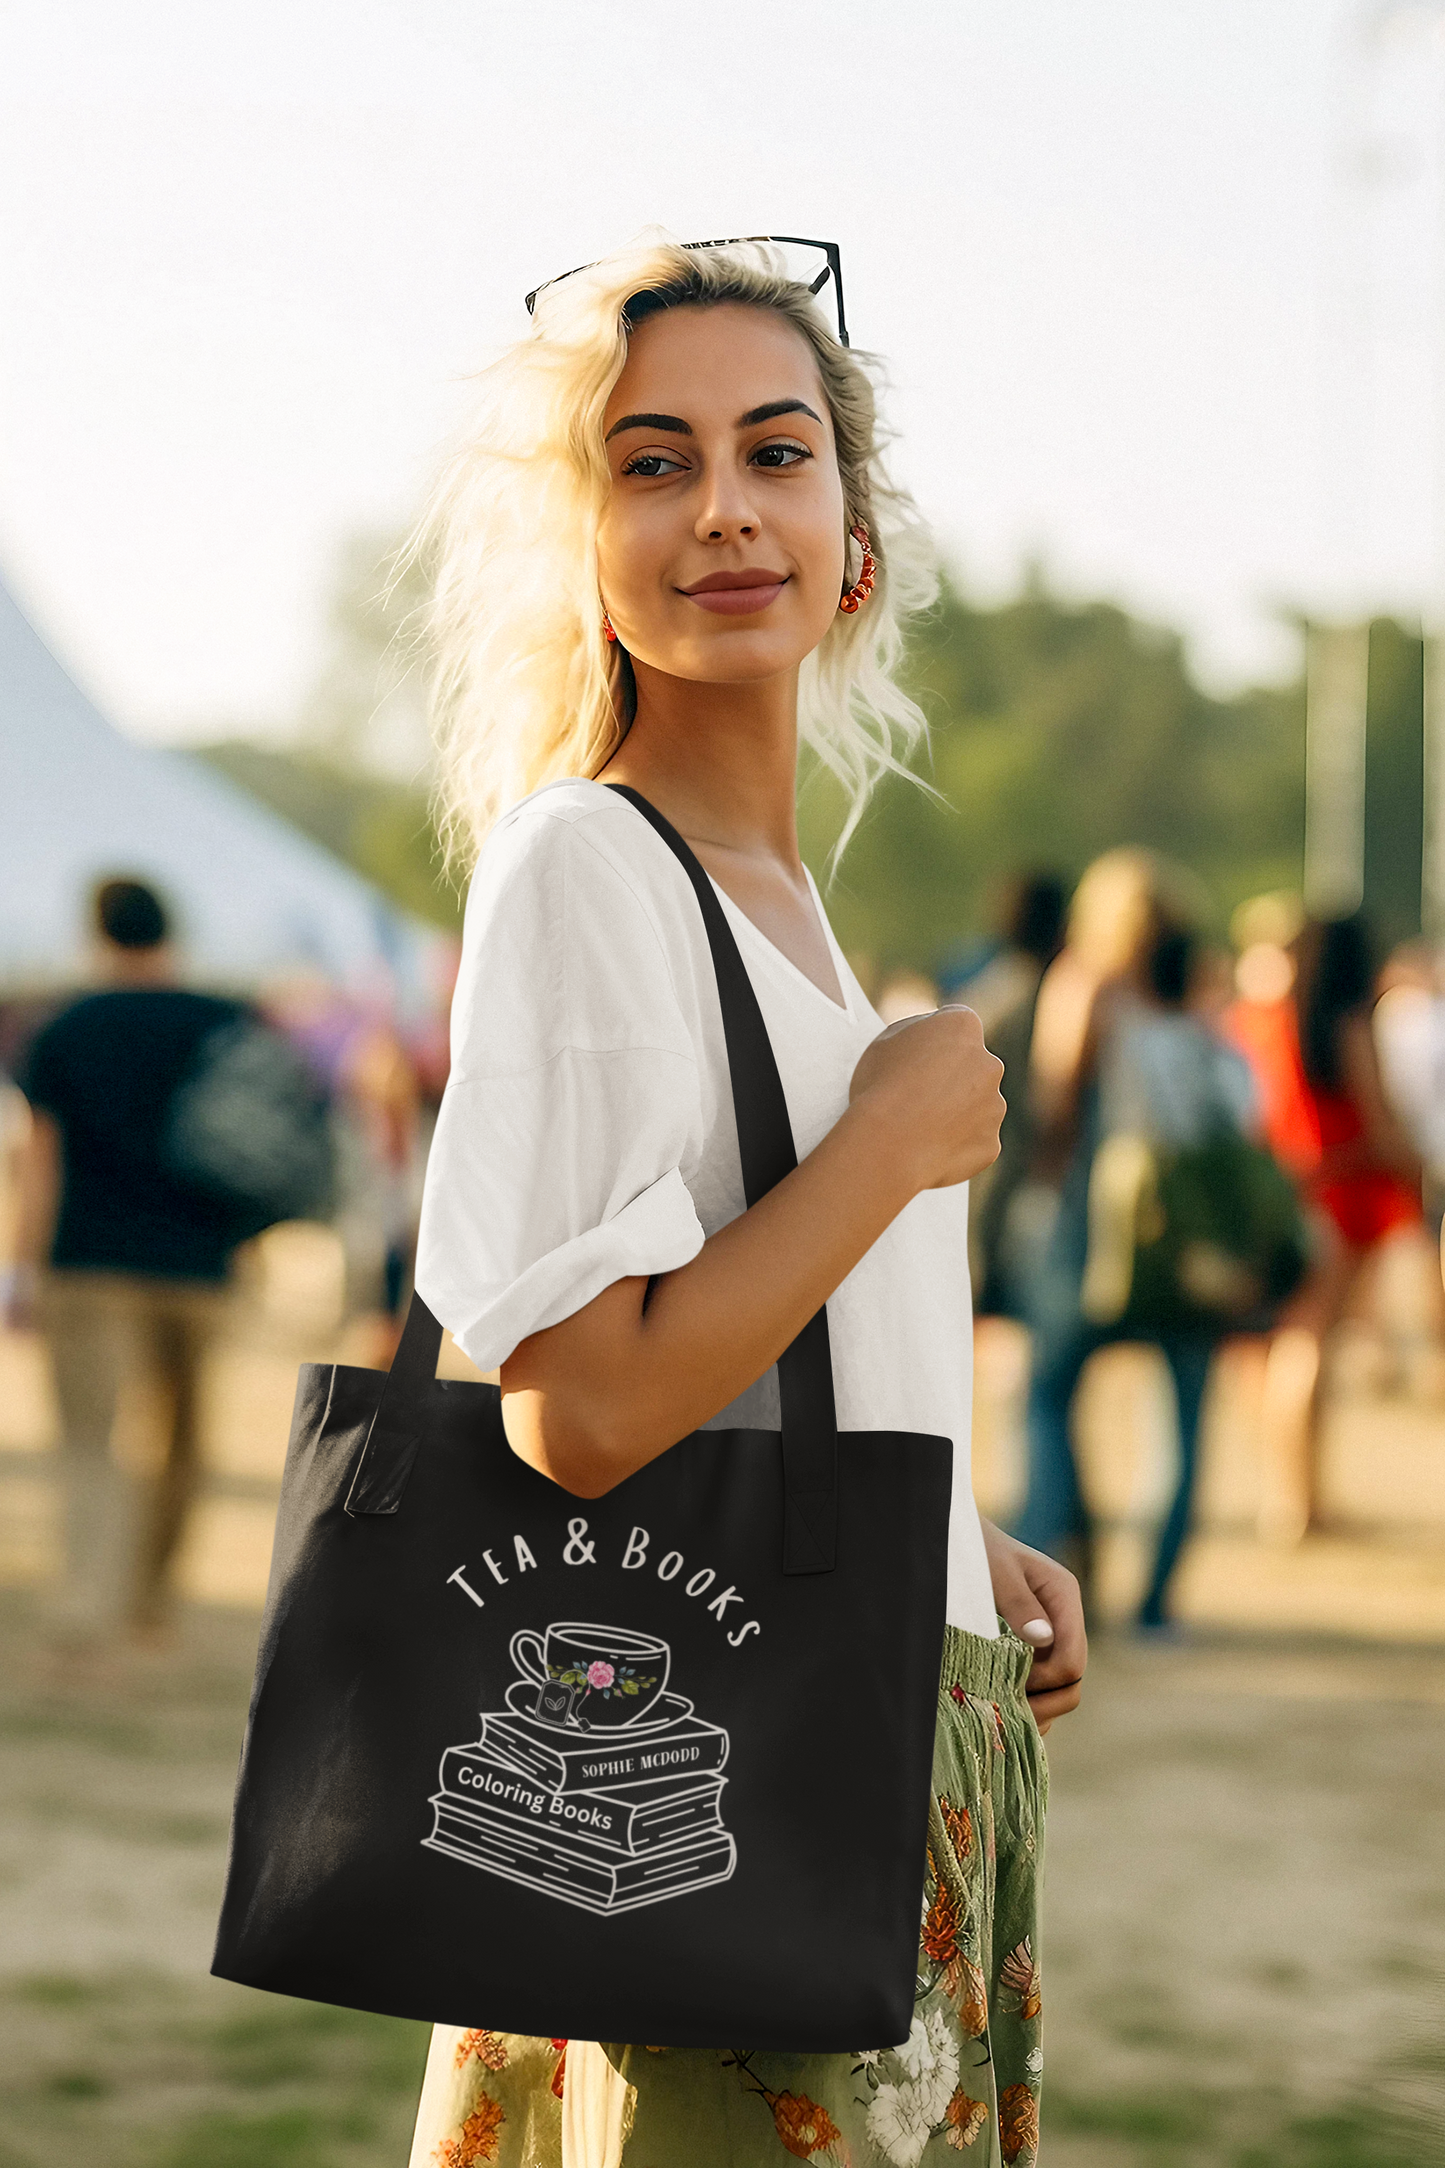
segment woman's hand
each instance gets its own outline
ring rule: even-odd
[[[981,1520],[996,1609],[1020,1638],[1037,1650],[1025,1689],[1041,1734],[1047,1732],[1055,1718],[1079,1706],[1088,1652],[1081,1593],[1076,1577],[1055,1560],[1018,1542],[986,1519]]]
[[[849,1108],[809,1155],[748,1210],[709,1237],[692,1261],[650,1282],[640,1275],[618,1281],[569,1318],[524,1340],[501,1366],[503,1420],[514,1452],[577,1496],[597,1498],[705,1422],[767,1370],[889,1225],[922,1189],[961,1183],[995,1159],[1004,1104],[997,1090],[1003,1067],[986,1049],[978,1016],[958,1007],[894,1026],[871,1044],[855,1069]]]
[[[857,1063],[850,1085],[850,1105],[885,1117],[881,1134],[910,1167],[916,1189],[952,1186],[969,1179],[991,1164],[998,1155],[1000,1127],[1006,1108],[999,1090],[1004,1065],[986,1048],[979,1016],[965,1006],[953,1006],[893,1024],[871,1043]]]

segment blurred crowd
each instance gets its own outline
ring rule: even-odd
[[[1260,1535],[1293,1544],[1321,1525],[1321,1398],[1331,1340],[1391,1253],[1404,1253],[1418,1293],[1400,1336],[1399,1360],[1420,1390],[1439,1395],[1445,1314],[1439,1265],[1445,1182],[1445,969],[1440,952],[1418,941],[1377,960],[1363,914],[1316,920],[1291,893],[1260,895],[1234,912],[1229,950],[1204,939],[1208,903],[1194,879],[1148,850],[1118,849],[1094,862],[1067,902],[1063,883],[1048,873],[1021,879],[1008,900],[996,940],[959,959],[940,995],[976,1007],[1004,1064],[1008,1109],[998,1163],[974,1186],[973,1261],[978,1313],[1017,1319],[1030,1332],[1026,1490],[1016,1532],[1093,1580],[1094,1527],[1079,1476],[1071,1416],[1083,1365],[1105,1344],[1125,1340],[1157,1346],[1170,1371],[1177,1413],[1178,1471],[1136,1617],[1145,1633],[1172,1631],[1171,1593],[1197,1489],[1201,1413],[1214,1357],[1224,1339],[1250,1332],[1265,1338]]]
[[[115,877],[93,892],[88,983],[54,999],[0,1004],[0,1190],[9,1224],[0,1230],[0,1324],[40,1333],[47,1346],[57,1411],[64,1568],[50,1619],[58,1653],[82,1661],[124,1638],[163,1645],[173,1634],[176,1563],[203,1471],[202,1377],[211,1353],[232,1326],[256,1240],[287,1222],[311,1221],[331,1228],[338,1256],[336,1316],[353,1360],[386,1365],[408,1300],[426,1149],[448,1071],[447,982],[420,1026],[404,1030],[385,1002],[352,996],[314,973],[294,972],[245,999],[199,991],[188,983],[168,904],[144,881]],[[159,1436],[148,1476],[139,1479],[114,1450],[118,1409],[137,1385],[158,1413]]]
[[[970,1235],[977,1312],[1028,1332],[1027,1479],[1016,1532],[1092,1580],[1095,1531],[1075,1451],[1073,1413],[1082,1372],[1096,1351],[1124,1340],[1157,1347],[1173,1380],[1178,1467],[1137,1612],[1142,1632],[1172,1631],[1171,1591],[1195,1506],[1202,1408],[1219,1346],[1243,1332],[1263,1338],[1261,1532],[1270,1542],[1296,1543],[1321,1522],[1320,1409],[1331,1339],[1387,1254],[1407,1254],[1419,1293],[1398,1350],[1401,1364],[1438,1394],[1445,1356],[1438,1250],[1445,1191],[1445,970],[1440,953],[1417,941],[1377,960],[1362,916],[1312,920],[1290,893],[1258,896],[1233,914],[1228,948],[1207,940],[1208,902],[1191,876],[1149,851],[1125,848],[1098,858],[1073,890],[1047,870],[1018,879],[992,935],[953,956],[937,985],[909,972],[883,984],[876,1003],[886,1022],[948,1000],[969,1003],[1005,1064],[1006,1117],[997,1164],[974,1185]],[[172,1631],[176,1561],[202,1472],[200,1372],[232,1319],[250,1245],[281,1222],[312,1221],[333,1231],[349,1357],[385,1366],[409,1296],[425,1154],[447,1076],[449,983],[438,985],[423,1023],[403,1029],[389,1008],[297,971],[242,1001],[189,986],[165,901],[143,882],[117,877],[96,887],[89,983],[49,1002],[0,1003],[0,1171],[9,1224],[0,1228],[4,1322],[44,1336],[55,1384],[65,1567],[53,1604],[56,1647],[83,1655],[122,1635],[164,1641]],[[151,1477],[138,1483],[113,1452],[118,1401],[137,1375],[164,1414]]]

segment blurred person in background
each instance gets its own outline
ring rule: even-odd
[[[873,1006],[886,1026],[914,1017],[936,1012],[939,1005],[937,986],[921,973],[910,969],[904,969],[887,974],[878,992]]]
[[[1123,1215],[1092,1180],[1101,1144],[1124,1137],[1165,1148],[1195,1143],[1220,1119],[1237,1124],[1249,1101],[1248,1076],[1187,1008],[1197,901],[1184,877],[1149,851],[1125,847],[1103,855],[1083,875],[1071,906],[1066,945],[1044,976],[1038,995],[1030,1072],[1030,1116],[1035,1135],[1034,1178],[1052,1185],[1056,1200],[1050,1225],[1039,1213],[1033,1257],[1021,1275],[1033,1345],[1027,1420],[1029,1457],[1027,1494],[1015,1532],[1023,1542],[1066,1560],[1089,1586],[1092,1564],[1092,1530],[1071,1436],[1071,1413],[1078,1380],[1090,1356],[1113,1339],[1143,1337],[1121,1327],[1129,1286],[1120,1291]],[[1188,1527],[1195,1480],[1200,1415],[1216,1333],[1186,1330],[1149,1334],[1169,1365],[1177,1401],[1180,1472],[1138,1618],[1142,1627],[1156,1629],[1165,1622],[1168,1586]]]
[[[967,981],[945,986],[945,999],[963,1001],[979,1014],[989,1048],[1005,1065],[1003,1092],[1007,1105],[997,1161],[970,1185],[970,1244],[976,1314],[1019,1318],[1025,1313],[1019,1268],[1030,1252],[1029,1216],[1038,1204],[1030,1183],[1036,1148],[1028,1083],[1037,1002],[1044,973],[1059,952],[1063,934],[1066,893],[1062,880],[1054,873],[1037,872],[1019,876],[1007,896],[1001,944],[984,968]],[[1050,1192],[1044,1192],[1043,1210],[1050,1211]]]
[[[1192,1004],[1200,951],[1193,933],[1164,927],[1147,953],[1137,998],[1121,1001],[1099,1049],[1098,1143],[1090,1173],[1088,1246],[1079,1302],[1085,1325],[1073,1352],[1112,1337],[1135,1339],[1146,1336],[1135,1303],[1141,1221],[1161,1213],[1161,1171],[1187,1154],[1200,1154],[1218,1137],[1243,1138],[1253,1126],[1257,1110],[1252,1078],[1245,1062],[1214,1033]],[[1158,1535],[1154,1563],[1137,1616],[1146,1631],[1167,1626],[1170,1584],[1190,1529],[1197,1481],[1200,1420],[1210,1367],[1226,1327],[1222,1315],[1208,1315],[1209,1286],[1194,1290],[1207,1299],[1195,1317],[1182,1310],[1171,1327],[1159,1319],[1152,1337],[1171,1371],[1177,1404],[1179,1457],[1174,1491]],[[1198,1243],[1185,1269],[1228,1272],[1228,1262]]]
[[[223,1322],[233,1255],[240,1242],[325,1184],[318,1106],[308,1128],[310,1085],[296,1076],[245,1004],[181,987],[166,909],[150,887],[134,879],[102,882],[92,899],[100,988],[68,1004],[38,1032],[17,1075],[32,1116],[19,1167],[15,1269],[8,1304],[11,1325],[39,1324],[49,1345],[60,1417],[59,1472],[63,1499],[64,1575],[56,1619],[62,1642],[80,1652],[100,1647],[121,1623],[143,1641],[166,1638],[172,1613],[170,1574],[200,1475],[200,1379],[203,1362]],[[165,1410],[161,1458],[142,1518],[133,1485],[111,1451],[122,1381],[138,1370],[161,1387]],[[290,1180],[291,1197],[261,1195],[245,1169],[252,1151],[265,1159],[261,1184]]]
[[[940,982],[945,1001],[961,1001],[978,1013],[990,1044],[1003,1019],[1032,1009],[1043,974],[1058,952],[1063,938],[1066,895],[1064,883],[1057,874],[1045,871],[1022,872],[1005,886],[997,933],[974,968],[955,968],[942,972]]]
[[[347,1314],[367,1316],[366,1335],[352,1358],[386,1367],[394,1351],[410,1289],[425,1160],[421,1090],[417,1063],[388,1016],[340,991],[315,972],[296,972],[266,988],[260,1004],[266,1019],[287,1037],[326,1084],[334,1106],[339,1158],[336,1226],[346,1252]],[[423,1048],[436,1063],[435,1044]]]
[[[4,1068],[0,1066],[0,1316],[2,1320],[16,1281],[16,1203],[21,1165],[30,1133],[31,1117],[23,1095],[11,1080]]]
[[[1380,977],[1380,995],[1374,1013],[1374,1032],[1386,1093],[1419,1150],[1424,1169],[1424,1202],[1426,1219],[1437,1242],[1445,1209],[1445,969],[1440,951],[1425,941],[1404,943],[1391,954]]]
[[[1279,1159],[1296,1177],[1311,1212],[1316,1251],[1308,1278],[1279,1321],[1268,1355],[1262,1408],[1265,1460],[1260,1531],[1273,1541],[1296,1543],[1320,1518],[1319,1446],[1323,1350],[1361,1281],[1362,1271],[1389,1237],[1422,1226],[1421,1155],[1387,1098],[1372,1026],[1374,975],[1368,931],[1362,913],[1329,920],[1303,919],[1280,963],[1261,942],[1245,948],[1240,965],[1242,997],[1229,1014],[1229,1031],[1259,1079],[1266,1137]]]

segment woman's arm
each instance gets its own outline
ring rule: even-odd
[[[1003,1104],[998,1088],[1003,1066],[986,1050],[978,1018],[968,1009],[950,1009],[891,1028],[866,1051],[855,1072],[851,1105],[818,1147],[762,1200],[708,1240],[692,1262],[650,1284],[641,1276],[620,1280],[564,1322],[525,1339],[502,1365],[503,1414],[509,1439],[518,1455],[578,1496],[598,1497],[717,1413],[768,1369],[912,1197],[924,1189],[964,1182],[995,1159]]]

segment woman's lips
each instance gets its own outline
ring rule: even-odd
[[[751,614],[765,609],[778,597],[787,581],[781,579],[764,584],[729,587],[717,587],[688,593],[687,598],[702,608],[716,614]]]

